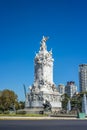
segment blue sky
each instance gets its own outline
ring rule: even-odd
[[[61,83],[65,85],[67,81],[75,81],[78,88],[79,90],[78,66],[83,63],[87,63],[87,1],[85,0],[0,0],[0,90],[6,89],[10,89],[14,91],[18,96],[19,100],[24,100],[24,95],[23,84],[25,84],[27,88],[27,92],[28,90],[28,86],[29,86],[33,83],[34,79],[34,60],[35,52],[39,52],[40,42],[41,41],[43,34],[44,36],[48,36],[50,37],[47,43],[48,51],[52,48],[53,52],[54,64],[54,81],[57,85]]]

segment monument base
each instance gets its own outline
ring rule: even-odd
[[[27,113],[25,114],[31,114],[29,113],[34,114],[40,114],[40,111],[43,111],[43,108],[26,108],[23,110]]]
[[[28,115],[29,113],[36,114],[41,114],[42,110],[43,111],[45,110],[42,108],[25,108],[24,110]],[[52,108],[51,112],[52,111],[53,112],[57,111],[61,111],[61,108]],[[44,113],[49,113],[45,111]]]

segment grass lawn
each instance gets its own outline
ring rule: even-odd
[[[0,116],[10,116],[23,117],[45,117],[46,116],[47,117],[49,115],[43,114],[30,114],[32,113],[28,114],[18,114],[13,113],[9,114],[0,114]]]

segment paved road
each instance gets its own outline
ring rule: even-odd
[[[0,130],[87,130],[87,120],[0,120]]]

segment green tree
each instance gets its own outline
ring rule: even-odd
[[[82,92],[75,95],[75,96],[71,98],[71,101],[72,109],[79,109],[79,111],[82,111],[82,98],[84,94],[84,92]],[[85,91],[85,93],[86,93],[86,92]]]
[[[65,110],[67,110],[67,104],[69,99],[70,99],[68,95],[67,94],[63,94],[62,97],[62,108]]]
[[[14,107],[17,102],[17,96],[14,92],[14,91],[6,89],[2,91],[0,95],[0,107],[3,111],[6,110],[10,110],[8,109],[12,106],[10,105],[14,105]]]
[[[87,96],[87,92],[80,92],[81,93],[76,94],[74,97],[70,98],[69,97],[67,94],[62,95],[62,108],[66,110],[68,100],[70,100],[71,104],[71,109],[75,111],[77,111],[77,108],[81,113],[82,109],[82,98],[84,94],[85,93]]]
[[[25,102],[21,101],[19,103],[19,109],[24,109],[25,107]]]

